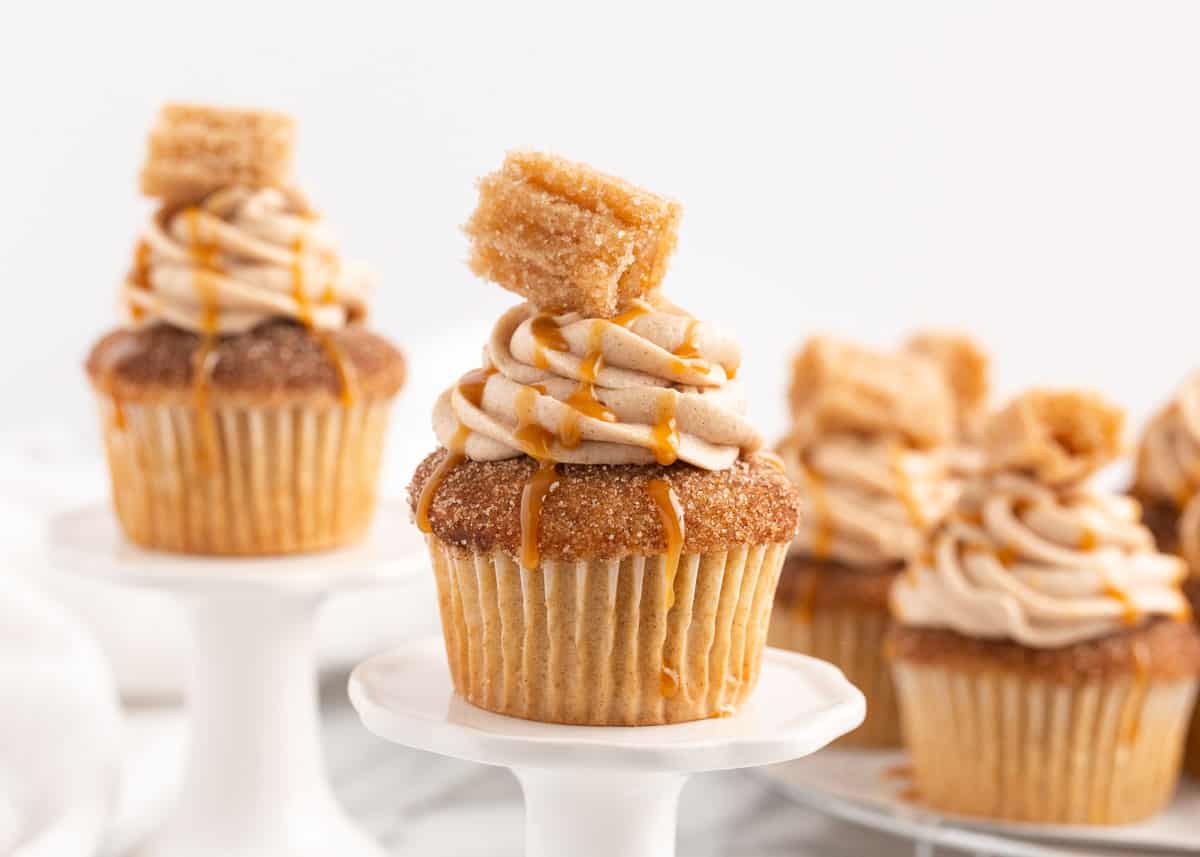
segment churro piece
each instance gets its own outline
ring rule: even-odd
[[[995,470],[1012,470],[1027,473],[1049,485],[1067,484],[1083,480],[1114,460],[1121,453],[1124,412],[1092,392],[1035,389],[1021,395],[989,420],[985,430],[983,445],[989,468]]]
[[[509,153],[500,170],[480,179],[478,206],[464,228],[471,242],[469,265],[475,273],[523,296],[538,309],[555,313],[576,311],[588,317],[612,317],[628,307],[631,302],[657,287],[666,271],[668,259],[675,246],[681,209],[678,204],[586,166],[543,153],[521,151]]]
[[[953,436],[955,416],[954,401],[940,372],[930,361],[901,353],[883,353],[824,336],[818,336],[809,340],[794,360],[790,399],[799,437],[839,432],[870,434],[894,434],[915,447],[932,447],[946,442]]]
[[[265,110],[220,108],[200,105],[166,104],[149,134],[147,157],[141,173],[141,187],[144,194],[172,203],[195,202],[217,189],[238,185],[254,187],[281,186],[287,182],[291,171],[295,132],[294,120],[283,114]]]
[[[976,438],[982,431],[987,416],[987,401],[990,390],[989,373],[989,358],[974,340],[965,335],[942,331],[920,331],[905,342],[904,351],[932,361],[942,373],[955,401],[960,435],[967,439]]]

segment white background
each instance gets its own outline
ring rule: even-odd
[[[473,206],[473,178],[496,167],[507,147],[534,145],[587,161],[684,201],[681,245],[667,282],[670,295],[703,318],[723,322],[742,337],[753,410],[771,435],[783,429],[787,357],[808,333],[825,329],[887,345],[921,324],[955,325],[974,332],[992,349],[1002,393],[1035,383],[1088,384],[1110,393],[1140,418],[1198,361],[1200,261],[1200,4],[1131,2],[720,4],[587,3],[381,4],[126,3],[14,3],[0,25],[0,276],[3,284],[0,389],[4,427],[67,420],[82,438],[95,434],[80,363],[91,341],[116,320],[115,293],[148,205],[135,191],[145,132],[163,99],[271,106],[293,112],[301,123],[299,174],[353,256],[369,261],[381,275],[373,323],[410,352],[414,379],[398,418],[417,440],[397,453],[402,463],[433,444],[427,409],[435,391],[475,363],[486,324],[515,299],[468,274],[460,226]]]

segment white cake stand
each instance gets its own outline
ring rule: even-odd
[[[522,786],[526,803],[526,854],[530,857],[669,857],[675,853],[677,800],[686,778],[690,773],[770,764],[809,755],[863,722],[865,698],[833,666],[801,655],[768,648],[756,694],[737,716],[670,726],[640,727],[588,727],[545,724],[502,716],[474,707],[453,692],[441,639],[419,640],[360,664],[350,677],[350,698],[368,729],[387,740],[452,757],[512,768]]]
[[[94,505],[55,516],[48,528],[47,543],[51,559],[66,572],[173,593],[190,612],[194,628],[196,652],[189,695],[191,730],[189,763],[175,809],[162,827],[136,852],[143,857],[296,857],[381,855],[379,848],[350,822],[332,796],[321,757],[314,659],[315,613],[324,596],[336,590],[402,584],[425,570],[424,544],[401,502],[382,503],[374,530],[363,544],[336,551],[278,558],[209,558],[145,551],[122,538],[108,505]]]

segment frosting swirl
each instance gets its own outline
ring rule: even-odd
[[[714,327],[694,319],[660,300],[653,305],[643,301],[614,319],[585,318],[575,313],[551,317],[524,303],[505,313],[497,322],[485,350],[483,370],[471,373],[441,395],[434,409],[434,429],[442,445],[480,461],[494,461],[528,454],[540,460],[580,464],[668,464],[678,459],[707,470],[731,467],[740,454],[749,454],[762,447],[762,437],[745,418],[746,402],[740,383],[732,380],[741,357],[737,344]]]
[[[955,501],[959,488],[949,477],[946,449],[915,450],[894,439],[844,434],[819,439],[803,447],[798,443],[785,443],[780,450],[788,475],[800,490],[811,513],[804,516],[789,552],[821,559],[834,559],[855,567],[873,567],[902,563],[921,549],[929,531],[939,523]]]
[[[1143,498],[1171,503],[1178,509],[1183,509],[1200,487],[1200,373],[1195,373],[1182,384],[1174,400],[1153,419],[1144,431],[1138,453],[1135,489]]]
[[[933,537],[928,554],[918,557],[892,589],[892,612],[903,624],[947,628],[975,637],[1008,639],[1033,648],[1059,647],[1113,633],[1151,616],[1186,617],[1189,608],[1178,586],[1184,572],[1181,560],[1156,552],[1151,533],[1140,523],[1138,503],[1125,497],[1095,493],[1079,483],[1052,488],[1024,475],[1002,472],[969,485],[955,511]]]
[[[371,280],[363,266],[341,262],[326,226],[294,189],[232,187],[215,192],[198,205],[155,215],[142,233],[134,268],[121,293],[135,322],[163,322],[204,334],[239,334],[271,318],[290,318],[319,329],[336,329],[365,315],[365,295]]]

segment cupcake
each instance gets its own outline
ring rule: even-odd
[[[889,591],[908,559],[921,549],[926,536],[952,506],[958,487],[949,470],[949,445],[955,434],[956,407],[939,368],[910,354],[877,352],[826,337],[810,339],[796,359],[790,394],[794,427],[779,449],[788,473],[801,492],[806,510],[797,536],[790,547],[775,602],[769,644],[822,658],[838,666],[867,697],[867,717],[860,729],[839,740],[845,746],[898,747],[901,735],[890,671],[883,657],[883,642],[890,626]]]
[[[732,714],[753,690],[758,677],[777,577],[798,520],[798,498],[773,455],[757,455],[763,438],[745,418],[746,402],[736,375],[740,358],[738,345],[714,326],[687,314],[662,296],[660,285],[675,240],[678,205],[583,165],[539,153],[516,152],[479,184],[479,204],[466,226],[472,271],[526,298],[498,320],[485,347],[483,365],[460,378],[437,400],[432,424],[442,446],[419,466],[410,487],[411,510],[427,538],[436,577],[447,656],[456,689],[468,702],[493,712],[539,721],[591,725],[666,724]]]
[[[128,539],[144,547],[191,554],[285,555],[334,547],[362,537],[373,511],[389,406],[405,378],[400,352],[363,326],[370,276],[358,265],[341,261],[325,223],[290,181],[294,127],[289,117],[265,111],[167,105],[151,133],[141,189],[159,205],[141,234],[120,296],[128,321],[95,343],[85,367],[99,401],[116,515]]]
[[[1067,824],[1122,824],[1145,818],[1159,810],[1172,796],[1200,670],[1200,635],[1192,625],[1180,584],[1184,571],[1181,560],[1158,552],[1133,500],[1088,486],[1090,476],[1120,453],[1123,414],[1099,398],[1087,393],[1032,391],[989,420],[983,442],[988,470],[966,486],[957,506],[892,591],[895,626],[889,644],[917,792],[924,803],[944,811],[1016,821]]]
[[[1155,533],[1160,549],[1181,555],[1191,571],[1183,586],[1195,616],[1200,616],[1200,502],[1196,498],[1200,491],[1200,372],[1185,380],[1174,398],[1148,424],[1139,443],[1132,494],[1144,505],[1147,526]],[[1191,774],[1200,778],[1200,707],[1194,718],[1186,753],[1185,768]]]

